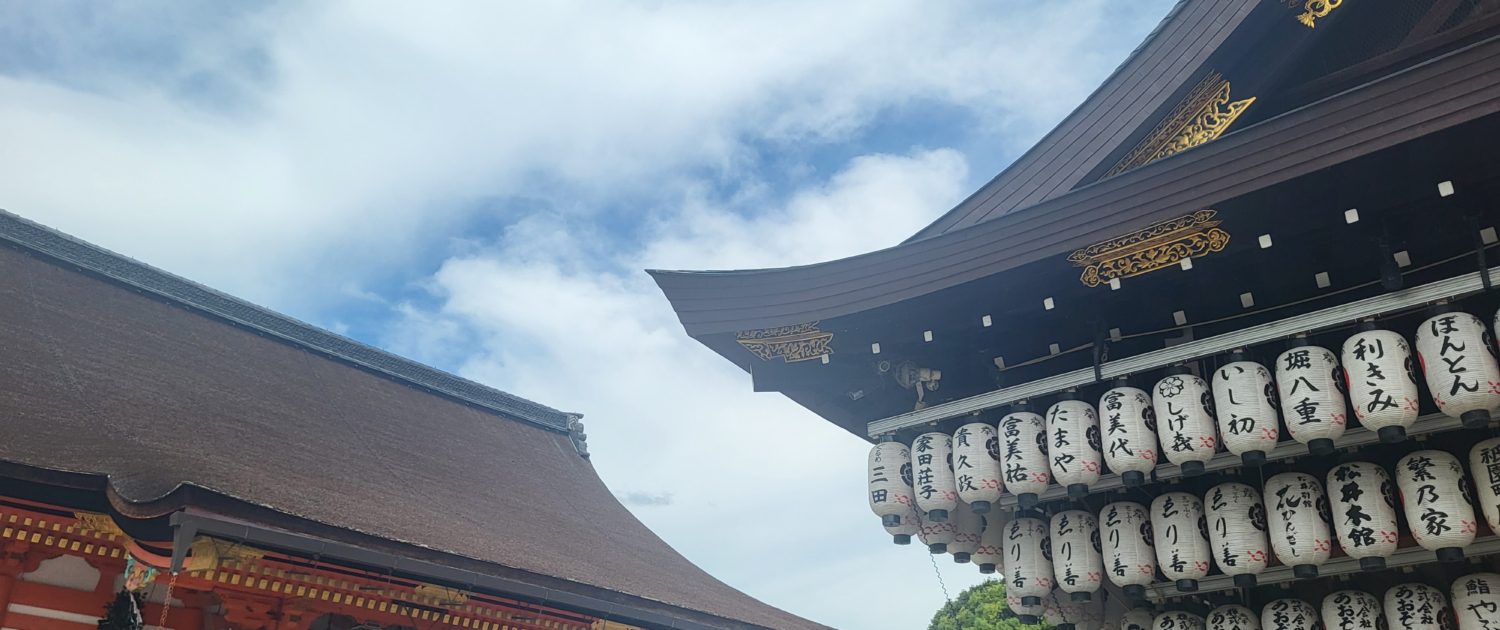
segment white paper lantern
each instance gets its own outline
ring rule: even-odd
[[[1007,592],[1006,598],[1007,608],[1013,612],[1021,623],[1029,625],[1034,625],[1041,622],[1046,612],[1046,605],[1040,601],[1033,604],[1023,603],[1021,597],[1013,593]]]
[[[1071,601],[1067,594],[1059,590],[1055,590],[1049,597],[1044,614],[1044,620],[1058,630],[1100,630],[1091,610],[1092,606],[1087,602],[1079,602]]]
[[[1317,609],[1307,602],[1297,599],[1279,599],[1270,602],[1263,608],[1260,616],[1261,622],[1261,630],[1317,630],[1319,618]]]
[[[1257,467],[1265,462],[1266,456],[1275,446],[1279,438],[1279,423],[1276,405],[1276,396],[1270,373],[1263,365],[1249,361],[1237,360],[1217,369],[1212,381],[1219,432],[1228,451],[1241,457],[1244,464]]]
[[[1384,613],[1391,630],[1451,630],[1442,622],[1446,615],[1447,599],[1439,589],[1421,583],[1407,583],[1398,585],[1387,590],[1384,599]]]
[[[1038,495],[1045,491],[1051,481],[1051,474],[1047,456],[1047,437],[1045,421],[1041,415],[1025,411],[1017,411],[1006,415],[998,425],[1002,444],[1000,456],[1004,487],[1010,492],[1017,495],[1018,505],[1024,509],[1034,506],[1038,503]]]
[[[985,523],[979,546],[973,554],[972,561],[979,566],[981,574],[992,574],[1003,569],[1004,559],[1005,534],[1007,523],[998,511],[982,517]]]
[[[921,527],[921,521],[914,507],[908,507],[906,512],[902,516],[900,524],[896,525],[883,525],[886,532],[892,536],[894,544],[901,545],[910,545],[913,536],[919,534]]]
[[[1410,453],[1397,462],[1395,474],[1407,522],[1417,543],[1425,549],[1436,551],[1439,561],[1450,562],[1462,560],[1464,555],[1463,549],[1474,541],[1477,530],[1477,520],[1466,492],[1461,464],[1457,458],[1444,451],[1424,450]]]
[[[1127,487],[1142,486],[1157,464],[1158,450],[1155,413],[1150,396],[1143,390],[1122,385],[1108,390],[1101,396],[1098,409],[1103,440],[1103,452],[1104,462],[1111,472],[1120,475],[1122,483]]]
[[[969,505],[974,512],[984,514],[989,512],[993,503],[999,500],[1003,489],[999,457],[999,440],[996,428],[986,423],[977,422],[961,426],[954,434],[954,451],[953,464],[956,487],[961,501]]]
[[[1317,577],[1319,567],[1329,559],[1333,544],[1333,535],[1330,529],[1329,505],[1321,484],[1315,477],[1301,473],[1281,473],[1266,480],[1264,498],[1267,510],[1268,534],[1273,549],[1282,563],[1293,567],[1293,575],[1301,580]]]
[[[957,505],[958,499],[952,467],[952,436],[939,432],[921,434],[914,440],[911,452],[914,480],[913,487],[917,506],[926,516],[927,520],[940,523],[948,520],[949,514]]]
[[[1367,462],[1351,462],[1336,466],[1329,472],[1327,489],[1335,532],[1341,548],[1351,557],[1358,559],[1363,570],[1373,571],[1385,568],[1386,560],[1398,549],[1399,535],[1394,483],[1381,466]]]
[[[1204,472],[1204,466],[1215,454],[1218,444],[1218,438],[1214,415],[1213,399],[1208,383],[1182,367],[1169,369],[1167,376],[1159,381],[1153,389],[1153,406],[1159,423],[1161,452],[1168,461],[1179,466],[1184,477],[1198,476]]]
[[[1093,514],[1080,510],[1068,510],[1053,515],[1051,519],[1051,536],[1055,576],[1059,589],[1069,594],[1071,600],[1085,602],[1091,600],[1091,594],[1100,588],[1103,578],[1103,563],[1100,546],[1100,536],[1097,519]]]
[[[1500,574],[1490,573],[1475,573],[1460,578],[1453,583],[1451,591],[1453,608],[1458,624],[1458,630],[1494,630],[1500,627]]]
[[[869,503],[873,512],[882,519],[882,523],[887,526],[899,526],[914,504],[910,451],[907,447],[888,437],[871,449],[867,461]]]
[[[954,539],[947,547],[947,552],[953,556],[956,563],[969,563],[972,556],[979,548],[984,526],[984,517],[973,512],[967,505],[960,503],[950,518],[955,528]]]
[[[1330,594],[1323,599],[1322,616],[1326,630],[1385,630],[1382,621],[1381,603],[1372,595],[1361,591],[1343,590]]]
[[[1181,611],[1172,611],[1159,614],[1154,618],[1152,626],[1153,630],[1204,630],[1204,619],[1196,615]]]
[[[1473,428],[1487,426],[1491,416],[1500,406],[1500,394],[1496,390],[1500,383],[1500,369],[1489,342],[1489,332],[1479,318],[1464,312],[1448,312],[1431,317],[1419,327],[1415,338],[1418,360],[1433,399],[1441,411],[1448,416],[1462,419],[1464,426]]]
[[[1047,419],[1048,456],[1053,478],[1067,488],[1069,497],[1082,498],[1088,495],[1088,489],[1098,481],[1102,467],[1102,456],[1100,452],[1100,428],[1095,408],[1086,402],[1077,400],[1064,400],[1055,404],[1048,410]]]
[[[1192,494],[1179,492],[1170,492],[1158,496],[1151,504],[1151,517],[1155,540],[1155,549],[1160,570],[1169,580],[1175,580],[1178,591],[1191,592],[1198,590],[1198,580],[1207,576],[1211,567],[1212,554],[1208,537],[1206,515],[1202,501]]]
[[[1470,468],[1476,492],[1477,506],[1483,514],[1492,532],[1500,532],[1500,438],[1492,438],[1477,443],[1470,453]]]
[[[1382,442],[1393,443],[1405,439],[1406,431],[1415,423],[1419,413],[1419,389],[1412,377],[1412,357],[1410,347],[1404,338],[1396,332],[1366,327],[1345,341],[1342,348],[1342,358],[1349,397],[1355,415],[1364,427],[1377,432]]]
[[[1205,498],[1206,510],[1210,527],[1209,534],[1215,562],[1223,573],[1233,576],[1234,585],[1241,588],[1253,587],[1256,583],[1256,576],[1267,567],[1269,554],[1266,530],[1266,515],[1260,493],[1248,485],[1237,483],[1225,483],[1210,489]]]
[[[1037,518],[1016,518],[1007,527],[1004,562],[1008,577],[1007,592],[1019,595],[1026,604],[1038,603],[1051,592],[1054,585],[1052,559],[1047,524]]]
[[[1250,609],[1240,605],[1226,605],[1213,609],[1206,618],[1206,630],[1262,630],[1258,615]]]
[[[1335,449],[1334,440],[1342,436],[1347,424],[1347,408],[1342,390],[1343,380],[1338,361],[1333,352],[1321,347],[1307,345],[1290,349],[1279,356],[1276,363],[1276,383],[1287,428],[1294,440],[1308,446],[1310,453],[1317,455],[1331,454]]]
[[[1151,630],[1154,622],[1155,613],[1148,609],[1142,608],[1134,608],[1124,612],[1119,621],[1118,630]]]
[[[956,533],[956,528],[953,522],[947,521],[939,523],[928,520],[925,515],[919,516],[920,528],[918,532],[918,538],[928,549],[931,554],[946,553],[948,543],[952,543]]]
[[[1103,542],[1105,569],[1112,583],[1120,587],[1127,597],[1141,599],[1145,597],[1146,587],[1153,582],[1156,570],[1156,561],[1151,523],[1147,510],[1141,505],[1131,502],[1116,502],[1105,506],[1101,513],[1101,537]]]

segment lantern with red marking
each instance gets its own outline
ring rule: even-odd
[[[1152,626],[1153,630],[1204,630],[1204,619],[1196,615],[1182,611],[1172,611],[1159,614],[1154,618]]]
[[[953,542],[947,546],[947,552],[953,556],[955,562],[960,564],[970,562],[972,556],[980,547],[984,524],[984,517],[973,512],[967,505],[960,503],[957,510],[949,516],[955,529]]]
[[[1080,510],[1067,510],[1053,515],[1051,519],[1051,534],[1054,562],[1054,572],[1059,589],[1069,594],[1071,601],[1085,602],[1091,600],[1091,594],[1100,588],[1103,578],[1103,561],[1101,556],[1100,537],[1097,519],[1093,514]]]
[[[1460,578],[1453,583],[1451,590],[1453,608],[1458,624],[1458,630],[1494,630],[1500,617],[1500,574],[1490,573],[1475,573]]]
[[[1168,461],[1179,466],[1184,477],[1193,477],[1204,473],[1206,464],[1215,454],[1218,444],[1218,437],[1214,416],[1213,397],[1208,382],[1194,375],[1184,366],[1176,366],[1167,370],[1167,376],[1157,382],[1153,390],[1153,406],[1158,422],[1161,452]]]
[[[996,428],[988,423],[974,422],[962,426],[954,433],[954,469],[955,483],[960,501],[966,503],[975,513],[984,514],[989,512],[993,503],[999,500],[1003,488],[999,457],[999,440]]]
[[[1343,392],[1344,383],[1337,358],[1329,349],[1307,344],[1305,337],[1299,337],[1297,343],[1304,344],[1292,348],[1281,354],[1276,361],[1276,383],[1287,428],[1294,440],[1307,446],[1311,454],[1326,455],[1335,451],[1334,440],[1342,436],[1347,425],[1347,409]]]
[[[1376,431],[1382,442],[1391,443],[1404,441],[1408,429],[1415,423],[1419,413],[1419,397],[1418,386],[1412,377],[1414,366],[1410,347],[1404,338],[1396,332],[1376,328],[1372,322],[1361,323],[1359,331],[1343,343],[1342,356],[1347,388],[1354,414],[1365,428]]]
[[[1193,495],[1181,492],[1170,492],[1159,496],[1151,503],[1151,516],[1155,539],[1155,549],[1160,570],[1168,579],[1175,580],[1178,591],[1191,592],[1198,590],[1198,580],[1207,576],[1211,567],[1211,554],[1206,517],[1202,501]]]
[[[952,436],[939,432],[921,434],[916,438],[911,449],[915,500],[918,508],[924,512],[927,520],[940,523],[948,520],[949,514],[957,505],[958,497],[952,467]]]
[[[1054,585],[1052,558],[1047,524],[1036,518],[1025,517],[1016,519],[1007,526],[1004,562],[1008,578],[1007,592],[1022,596],[1022,602],[1028,605],[1039,604],[1051,591]]]
[[[1107,505],[1101,512],[1101,537],[1103,542],[1105,569],[1111,582],[1120,587],[1127,597],[1139,600],[1145,597],[1146,587],[1153,582],[1156,571],[1156,555],[1153,546],[1153,535],[1150,518],[1145,507],[1133,502],[1116,502]]]
[[[1124,612],[1119,621],[1118,630],[1152,630],[1155,615],[1151,610],[1144,608],[1133,608]]]
[[[1269,558],[1265,509],[1259,492],[1248,485],[1230,482],[1216,486],[1207,493],[1205,500],[1211,546],[1215,561],[1223,573],[1231,575],[1236,588],[1250,588],[1256,586],[1256,576],[1266,568]]]
[[[1478,507],[1483,514],[1492,532],[1500,532],[1500,438],[1490,438],[1475,445],[1470,452],[1470,469],[1473,479]]]
[[[883,526],[900,527],[904,516],[908,514],[914,504],[910,450],[906,446],[895,441],[895,435],[886,435],[871,449],[867,462],[869,502],[872,511],[882,519]]]
[[[885,525],[884,528],[891,536],[895,545],[910,545],[913,536],[918,534],[921,528],[921,522],[914,507],[908,507],[906,513],[902,515],[899,525]]]
[[[1322,617],[1327,627],[1342,630],[1384,630],[1381,602],[1372,595],[1361,591],[1345,590],[1332,593],[1324,598],[1322,608]]]
[[[1046,605],[1040,601],[1030,604],[1023,603],[1021,597],[1013,593],[1007,592],[1006,597],[1007,608],[1013,612],[1022,624],[1033,625],[1040,623],[1046,611]]]
[[[1275,447],[1279,437],[1279,418],[1276,406],[1276,394],[1270,372],[1262,365],[1245,359],[1242,353],[1236,352],[1231,357],[1231,362],[1218,369],[1215,373],[1212,382],[1219,432],[1228,451],[1240,457],[1246,466],[1259,466],[1265,463],[1267,453]]]
[[[998,425],[1002,444],[1000,456],[1004,485],[1009,492],[1016,494],[1019,507],[1029,509],[1039,502],[1038,495],[1046,490],[1051,480],[1051,474],[1048,462],[1047,435],[1045,422],[1042,416],[1027,410],[1022,407],[1005,416]]]
[[[1439,589],[1420,583],[1404,583],[1388,589],[1384,598],[1384,611],[1386,620],[1391,630],[1449,630],[1445,621],[1449,613],[1447,609],[1447,599]]]
[[[932,522],[923,515],[919,517],[920,527],[917,535],[922,544],[926,545],[931,554],[945,553],[949,544],[953,542],[956,534],[956,528],[953,522],[949,521],[940,522]]]
[[[1319,617],[1318,610],[1306,601],[1295,599],[1278,599],[1270,602],[1263,608],[1260,617],[1262,630],[1317,630],[1319,623]]]
[[[1301,473],[1283,473],[1271,477],[1265,484],[1264,502],[1267,508],[1268,534],[1273,549],[1281,563],[1293,567],[1293,575],[1301,580],[1317,577],[1319,567],[1329,559],[1332,551],[1333,535],[1330,529],[1329,505],[1321,483],[1313,476]]]
[[[1067,488],[1069,498],[1079,499],[1087,496],[1091,486],[1098,482],[1102,466],[1100,427],[1097,414],[1093,406],[1086,402],[1076,399],[1076,394],[1068,392],[1063,399],[1050,407],[1046,415],[1049,465],[1054,479]]]
[[[1235,605],[1226,605],[1213,609],[1206,618],[1206,630],[1261,630],[1261,622],[1255,612],[1243,606]]]
[[[1437,314],[1427,320],[1418,328],[1415,339],[1418,359],[1433,400],[1445,415],[1461,419],[1465,427],[1476,428],[1487,426],[1494,411],[1500,410],[1500,367],[1493,353],[1489,331],[1479,318],[1465,312],[1450,311]]]
[[[982,517],[984,521],[984,527],[979,546],[973,554],[972,561],[979,566],[980,573],[988,575],[998,572],[1003,567],[1005,539],[1006,521],[1002,520],[1002,514],[997,511]]]
[[[1399,538],[1395,484],[1381,466],[1366,462],[1351,462],[1337,465],[1328,473],[1327,486],[1333,521],[1332,525],[1341,547],[1349,557],[1357,558],[1362,569],[1366,571],[1384,570],[1388,558],[1397,550]]]
[[[1104,462],[1112,472],[1118,474],[1126,487],[1135,487],[1143,485],[1156,466],[1158,457],[1157,426],[1155,413],[1150,396],[1143,390],[1129,386],[1122,378],[1116,385],[1101,396],[1098,409],[1102,434]]]
[[[1474,541],[1477,530],[1477,520],[1467,490],[1467,486],[1459,460],[1448,452],[1433,450],[1424,450],[1410,453],[1397,462],[1395,474],[1407,522],[1417,543],[1426,549],[1435,551],[1439,561],[1456,562],[1464,559],[1464,548]]]

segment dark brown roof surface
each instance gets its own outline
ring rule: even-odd
[[[113,492],[129,502],[157,502],[204,489],[281,513],[484,562],[544,581],[558,579],[642,606],[664,609],[686,627],[821,628],[753,599],[716,580],[671,549],[620,505],[563,433],[496,415],[493,411],[445,397],[216,318],[182,304],[147,295],[12,245],[0,245],[0,435],[0,461],[51,470],[107,476]]]

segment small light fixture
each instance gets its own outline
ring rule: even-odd
[[[1402,250],[1394,253],[1393,258],[1399,267],[1404,268],[1409,266],[1412,264],[1408,250]]]
[[[1451,181],[1445,181],[1438,183],[1437,187],[1440,196],[1445,197],[1453,195],[1455,192],[1455,188],[1453,182]]]
[[[871,350],[872,354],[880,354],[881,350],[881,345],[877,342],[871,344]]]
[[[925,330],[923,333],[923,338],[925,342],[929,342],[933,341],[933,334],[931,330]]]
[[[1053,298],[1048,297],[1043,300],[1044,310],[1053,310],[1055,306]]]
[[[1060,354],[1060,346],[1056,343],[1051,343],[1049,347],[1050,354],[1055,355]]]
[[[1360,218],[1357,209],[1352,208],[1344,211],[1344,218],[1347,224],[1352,224],[1358,222]]]
[[[1486,227],[1480,231],[1480,234],[1483,244],[1488,245],[1495,244],[1497,241],[1497,233],[1495,227]]]
[[[1272,247],[1272,237],[1268,234],[1261,234],[1258,239],[1259,247],[1263,249],[1267,249]]]
[[[1183,258],[1179,263],[1180,268],[1185,271],[1193,269],[1193,263],[1191,258]]]
[[[1255,304],[1252,292],[1246,292],[1241,294],[1240,295],[1240,301],[1243,308],[1251,308]]]
[[[992,326],[992,319],[990,315],[986,314],[987,315],[982,316],[981,320],[982,326],[987,328]]]
[[[1173,319],[1176,325],[1185,325],[1187,320],[1185,312],[1181,310],[1178,310],[1173,312]]]
[[[1330,285],[1330,281],[1329,274],[1326,272],[1320,272],[1315,275],[1315,283],[1318,288],[1328,288]]]
[[[1109,340],[1117,342],[1122,339],[1122,331],[1118,328],[1111,328],[1109,331]]]
[[[1121,281],[1117,278],[1112,278],[1109,282],[1110,290],[1119,290],[1121,286]]]

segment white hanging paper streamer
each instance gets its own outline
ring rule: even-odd
[[[956,562],[961,563],[968,563],[980,546],[984,520],[982,516],[973,512],[966,504],[960,503],[950,517],[955,529],[953,542],[948,545],[947,552],[953,555]]]
[[[1097,414],[1092,405],[1079,400],[1065,400],[1052,405],[1047,414],[1048,457],[1054,480],[1064,486],[1092,486],[1098,481],[1102,465],[1102,456],[1100,452],[1100,431]]]
[[[1400,427],[1403,431],[1413,425],[1419,415],[1419,394],[1417,385],[1412,378],[1412,356],[1408,343],[1400,334],[1387,330],[1369,330],[1357,333],[1346,340],[1342,349],[1342,363],[1345,369],[1349,396],[1355,415],[1366,429],[1376,431],[1385,427]]]
[[[921,525],[918,535],[919,540],[928,547],[929,551],[934,554],[946,552],[948,544],[952,543],[956,534],[955,524],[950,520],[939,523],[928,521],[924,515],[919,518]]]
[[[1101,511],[1100,528],[1104,551],[1105,570],[1111,582],[1123,588],[1127,595],[1139,596],[1144,594],[1144,587],[1152,583],[1156,570],[1156,562],[1151,525],[1147,510],[1141,505],[1131,502],[1116,502],[1108,505]]]
[[[1103,450],[1104,462],[1113,473],[1123,475],[1128,472],[1137,472],[1148,476],[1157,465],[1158,453],[1155,413],[1150,396],[1144,391],[1133,387],[1116,387],[1107,391],[1100,399],[1098,410],[1103,438]]]
[[[1307,602],[1297,599],[1280,599],[1269,602],[1263,609],[1261,615],[1262,630],[1317,630],[1319,618],[1317,609]]]
[[[1247,485],[1238,483],[1225,483],[1210,489],[1205,498],[1206,510],[1210,528],[1209,534],[1215,562],[1224,574],[1234,576],[1257,575],[1265,569],[1269,560],[1265,510],[1259,492]]]
[[[911,449],[915,497],[918,508],[928,515],[929,520],[941,522],[948,518],[947,513],[956,507],[958,499],[952,468],[952,438],[943,432],[924,433],[916,438]]]
[[[999,443],[998,434],[995,427],[983,422],[977,422],[964,425],[958,429],[954,436],[954,467],[955,483],[961,501],[970,505],[980,513],[987,513],[994,502],[999,500],[1003,489],[999,458]]]
[[[1494,630],[1500,627],[1500,574],[1490,573],[1475,573],[1460,578],[1453,583],[1451,591],[1454,612],[1458,622],[1458,630]]]
[[[1080,510],[1070,510],[1057,513],[1051,517],[1051,535],[1055,576],[1059,589],[1069,594],[1078,593],[1092,593],[1098,590],[1103,581],[1103,561],[1101,555],[1098,522],[1093,514]]]
[[[1007,592],[1026,598],[1045,598],[1055,585],[1047,524],[1036,518],[1018,518],[1007,526],[1004,561],[1008,576]]]
[[[1211,567],[1212,554],[1208,537],[1206,515],[1202,501],[1193,495],[1181,492],[1170,492],[1157,497],[1151,504],[1151,517],[1155,538],[1155,548],[1160,569],[1167,578],[1174,581],[1199,580],[1207,576]]]
[[[1303,346],[1288,350],[1279,356],[1276,363],[1276,383],[1287,428],[1295,441],[1314,447],[1314,440],[1332,440],[1343,436],[1347,423],[1347,411],[1342,387],[1343,383],[1337,359],[1331,351],[1318,346]],[[1322,441],[1326,449],[1322,453],[1332,452],[1333,445]]]
[[[1384,599],[1384,610],[1385,618],[1391,630],[1449,630],[1443,623],[1448,601],[1440,590],[1424,584],[1416,583],[1408,583],[1398,585],[1387,590]]]
[[[1029,412],[1014,412],[1005,416],[999,424],[1002,443],[1001,460],[1005,489],[1014,494],[1040,494],[1046,490],[1051,480],[1051,474],[1047,457],[1047,438],[1045,422],[1041,415]]]
[[[1118,626],[1119,630],[1152,630],[1155,615],[1151,610],[1143,608],[1134,608],[1123,612]]]
[[[1212,394],[1206,381],[1191,374],[1169,375],[1159,381],[1153,389],[1153,406],[1159,421],[1161,450],[1167,460],[1180,466],[1188,462],[1208,462],[1214,455],[1219,442],[1214,417]]]
[[[1276,396],[1269,371],[1262,365],[1248,361],[1237,361],[1223,366],[1215,373],[1212,384],[1219,430],[1227,450],[1237,456],[1249,452],[1267,453],[1274,448],[1279,438],[1279,424],[1275,401]]]
[[[914,504],[910,452],[906,446],[896,442],[882,442],[872,447],[867,460],[869,503],[873,512],[882,518],[883,524],[900,525],[899,520],[907,515]]]
[[[1474,541],[1477,530],[1477,520],[1464,488],[1463,472],[1459,460],[1448,452],[1433,450],[1424,450],[1410,453],[1397,462],[1395,473],[1408,526],[1419,545],[1428,550],[1462,549]],[[1441,559],[1452,560],[1462,558],[1460,554]]]
[[[1473,477],[1476,493],[1477,506],[1483,514],[1492,532],[1500,532],[1500,438],[1492,438],[1480,442],[1470,451],[1470,470]]]
[[[1388,559],[1397,549],[1399,541],[1394,483],[1381,466],[1367,462],[1353,462],[1336,466],[1328,473],[1328,489],[1334,528],[1341,548],[1350,556],[1361,560],[1363,566],[1375,569],[1383,567],[1383,562],[1365,561],[1370,558]]]
[[[1213,609],[1206,618],[1206,630],[1261,630],[1261,625],[1258,615],[1250,609],[1240,605],[1226,605]]]
[[[1494,413],[1500,405],[1500,368],[1490,347],[1488,331],[1478,317],[1462,312],[1451,312],[1434,316],[1419,326],[1416,336],[1416,347],[1419,363],[1434,401],[1442,412],[1451,417],[1460,418],[1472,412],[1488,418],[1480,412]]]
[[[1283,564],[1294,567],[1300,577],[1316,577],[1316,567],[1325,563],[1331,555],[1333,534],[1330,530],[1328,502],[1321,484],[1315,477],[1301,473],[1283,473],[1271,477],[1265,484],[1265,500],[1268,516],[1268,535],[1274,551]]]
[[[1004,558],[1005,535],[1007,522],[1002,519],[1002,514],[996,511],[982,517],[985,523],[979,546],[973,554],[972,561],[980,567],[981,573],[987,574],[999,572],[1003,572]]]
[[[1324,598],[1322,609],[1322,615],[1325,625],[1325,630],[1383,630],[1381,604],[1373,595],[1356,590],[1346,590],[1333,593]]]
[[[1159,614],[1154,618],[1152,626],[1153,630],[1204,630],[1204,619],[1196,615],[1180,611],[1173,611]]]

